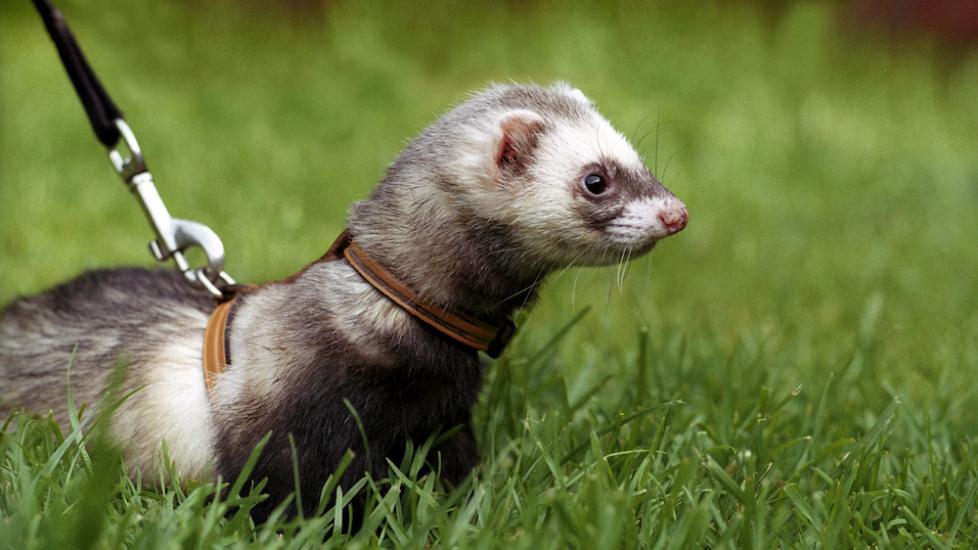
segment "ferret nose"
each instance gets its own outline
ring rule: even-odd
[[[684,205],[679,203],[668,206],[660,212],[658,216],[663,225],[666,227],[670,235],[678,232],[685,228],[688,220],[688,214]]]

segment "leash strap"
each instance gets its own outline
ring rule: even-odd
[[[235,282],[224,270],[224,249],[221,240],[213,230],[200,223],[171,217],[157,190],[135,135],[126,123],[122,113],[107,93],[83,54],[60,11],[48,0],[33,0],[88,117],[97,138],[108,150],[110,160],[115,170],[140,203],[157,237],[150,244],[150,251],[157,261],[166,261],[172,259],[190,284],[203,288],[219,301],[232,297]],[[202,267],[193,267],[184,254],[185,250],[194,246],[202,248],[208,263]]]
[[[34,5],[38,11],[53,42],[99,141],[107,147],[112,147],[120,138],[120,132],[115,123],[115,119],[123,119],[123,114],[110,97],[94,73],[78,45],[61,12],[53,6],[49,0],[33,0]]]

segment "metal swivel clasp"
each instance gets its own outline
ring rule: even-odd
[[[201,223],[171,217],[154,184],[152,176],[148,170],[139,145],[132,131],[123,119],[114,119],[128,153],[120,152],[118,144],[109,149],[109,157],[115,170],[137,198],[156,235],[156,239],[149,243],[150,252],[159,261],[174,260],[178,268],[190,283],[204,288],[217,299],[225,298],[229,288],[235,281],[223,271],[224,259],[224,248],[221,240],[213,230]],[[193,246],[201,248],[208,262],[205,266],[195,268],[190,265],[183,251]]]

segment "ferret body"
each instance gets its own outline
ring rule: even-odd
[[[20,407],[64,417],[66,373],[70,364],[73,399],[94,405],[105,391],[115,364],[126,364],[123,390],[137,389],[112,416],[110,432],[125,448],[129,465],[148,479],[157,478],[164,441],[173,466],[184,478],[235,477],[262,436],[273,433],[252,476],[270,479],[266,488],[274,504],[294,489],[292,437],[304,495],[316,495],[348,449],[356,454],[343,479],[347,484],[369,472],[377,479],[386,475],[386,456],[397,462],[408,440],[422,441],[435,431],[463,427],[436,449],[441,475],[452,483],[464,479],[480,459],[468,420],[480,388],[483,368],[476,352],[436,332],[372,287],[342,257],[317,261],[287,280],[266,284],[238,298],[227,333],[229,365],[207,392],[202,367],[202,337],[214,302],[203,292],[189,287],[177,272],[128,268],[89,272],[46,293],[12,302],[0,317],[0,413]],[[650,174],[638,155],[580,91],[560,84],[550,87],[511,85],[489,87],[455,108],[415,138],[391,166],[368,200],[353,205],[347,230],[366,253],[430,303],[492,323],[502,323],[533,300],[536,287],[550,271],[572,264],[598,265],[645,253],[659,240],[685,227],[686,208]],[[363,424],[367,449],[351,406]]]

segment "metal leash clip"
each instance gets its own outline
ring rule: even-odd
[[[157,238],[149,243],[150,252],[159,261],[174,260],[178,268],[190,283],[205,289],[216,299],[227,298],[235,281],[223,270],[224,260],[224,249],[222,241],[214,231],[201,223],[171,217],[154,184],[152,176],[147,167],[139,145],[132,131],[123,119],[117,117],[114,122],[128,151],[128,156],[119,150],[118,143],[110,147],[108,154],[115,170],[138,199],[153,228]],[[194,245],[201,248],[207,260],[207,265],[199,268],[192,267],[183,252]]]

